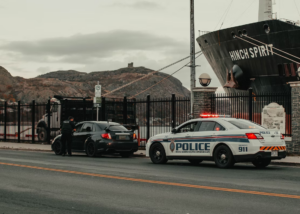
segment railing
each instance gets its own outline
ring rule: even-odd
[[[263,123],[262,119],[262,115],[264,107],[274,102],[282,106],[285,110],[285,130],[283,134],[288,137],[292,136],[291,125],[291,94],[289,93],[273,94],[275,93],[266,93],[254,94],[250,89],[248,93],[226,94],[218,94],[212,95],[211,99],[212,105],[211,113],[222,115],[230,115],[234,118],[238,118],[250,120],[256,123],[261,124]]]

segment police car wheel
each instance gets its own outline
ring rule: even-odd
[[[262,159],[260,160],[256,160],[252,162],[253,165],[258,168],[264,168],[268,166],[271,162],[271,159]]]
[[[58,141],[54,142],[53,149],[56,155],[61,155],[62,153],[62,145],[61,141],[57,140]]]
[[[220,145],[222,146],[217,147],[214,153],[214,158],[216,165],[220,168],[229,168],[233,166],[234,164],[234,158],[232,154],[230,149],[226,146],[224,145]]]
[[[90,142],[89,142],[86,147],[86,152],[87,156],[92,157],[96,157],[97,155],[97,151],[95,146],[94,143]]]
[[[150,155],[151,161],[155,164],[163,164],[167,162],[169,160],[167,160],[164,148],[161,144],[157,143],[153,145],[152,145],[150,149]]]
[[[199,165],[202,161],[203,160],[195,159],[189,159],[191,160],[187,160],[193,165]]]

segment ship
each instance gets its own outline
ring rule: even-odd
[[[260,0],[259,5],[259,17],[258,22],[205,33],[197,38],[197,42],[224,89],[228,93],[235,93],[245,91],[252,87],[253,93],[261,93],[270,92],[275,93],[290,92],[289,82],[299,81],[300,75],[300,21],[296,22],[290,20],[273,18],[272,0]]]

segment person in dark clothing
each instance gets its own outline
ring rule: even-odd
[[[62,155],[65,156],[66,154],[66,149],[67,147],[68,155],[71,156],[72,154],[71,150],[72,146],[72,137],[73,131],[76,131],[75,127],[74,118],[70,116],[68,119],[70,120],[63,121],[61,128],[61,132],[62,136],[61,138],[62,144]]]

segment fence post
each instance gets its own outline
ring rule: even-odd
[[[252,88],[249,88],[249,120],[252,121],[253,119],[252,103],[252,99],[253,101],[252,96],[252,90],[253,92]]]
[[[147,141],[150,137],[150,95],[147,95],[147,99],[146,114],[146,120],[147,124],[146,122],[147,129],[146,134],[147,132]]]
[[[105,107],[106,109],[105,102],[105,97],[102,97],[101,108],[101,120],[104,121],[106,120],[105,115],[106,110]]]
[[[32,110],[31,108],[32,112],[32,143],[36,142],[35,141],[35,100],[33,100],[32,103]]]
[[[7,137],[6,139],[7,131],[7,101],[5,102],[4,111],[4,141],[6,141]]]
[[[48,114],[47,121],[47,143],[50,144],[50,137],[51,133],[50,129],[51,131],[51,126],[50,121],[51,123],[50,118],[50,111],[51,107],[50,100],[49,98],[47,105],[47,116]]]
[[[18,141],[20,144],[20,140],[21,128],[21,101],[18,101]]]
[[[175,128],[176,126],[176,99],[175,94],[172,94],[172,128]]]
[[[123,102],[123,124],[127,124],[127,98],[125,95]]]
[[[86,100],[84,97],[83,102],[83,120],[86,121]]]

